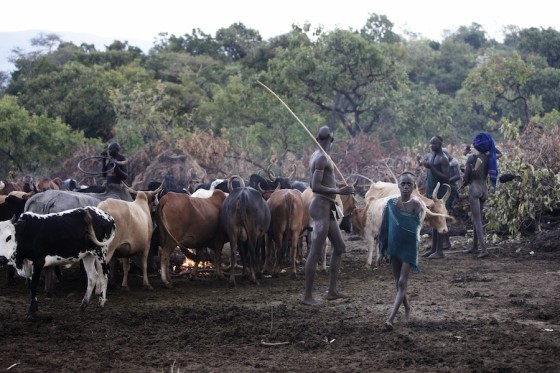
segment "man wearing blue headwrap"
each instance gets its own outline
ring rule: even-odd
[[[478,152],[478,154],[470,154],[466,162],[462,188],[468,185],[469,189],[468,193],[474,232],[473,236],[473,247],[464,253],[478,253],[478,247],[480,243],[481,250],[477,257],[483,258],[489,255],[484,238],[484,232],[482,218],[482,213],[484,204],[488,197],[488,185],[487,180],[489,176],[493,186],[495,188],[498,173],[497,160],[502,154],[496,148],[492,137],[486,133],[482,132],[477,135],[473,141],[473,146]]]

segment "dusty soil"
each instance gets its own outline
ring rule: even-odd
[[[560,239],[558,230],[542,233],[523,242],[505,241],[492,244],[491,256],[482,260],[458,251],[469,246],[468,238],[455,237],[445,259],[432,261],[420,259],[420,273],[411,275],[408,291],[414,311],[413,321],[405,325],[398,319],[392,332],[385,331],[383,325],[395,296],[394,283],[388,265],[371,271],[365,269],[365,247],[363,241],[348,241],[348,251],[344,256],[339,288],[352,298],[327,302],[319,309],[300,304],[304,277],[293,279],[286,273],[279,278],[263,278],[257,287],[240,278],[235,289],[209,275],[194,281],[184,276],[174,278],[174,289],[163,289],[158,278],[151,278],[155,291],[143,291],[139,276],[131,276],[131,292],[111,289],[105,309],[97,309],[92,303],[84,313],[79,313],[79,304],[85,290],[85,277],[78,271],[67,271],[55,296],[49,299],[40,292],[39,321],[25,321],[29,295],[22,278],[8,288],[5,278],[5,267],[0,267],[0,370],[14,372],[94,372],[117,371],[124,372],[247,371],[270,372],[332,371],[497,372],[560,372]],[[327,274],[319,272],[316,282],[316,296],[322,299],[327,286]]]

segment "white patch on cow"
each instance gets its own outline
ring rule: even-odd
[[[87,252],[79,253],[79,257],[74,257],[66,258],[56,255],[47,255],[45,258],[45,267],[50,266],[64,266],[67,268],[71,267],[74,264],[80,261],[84,256],[88,254]]]
[[[0,223],[0,256],[2,256],[9,260],[14,255],[17,245],[15,237],[15,232],[16,232],[14,224],[10,221],[4,221]]]
[[[224,179],[217,179],[215,180],[211,183],[210,188],[209,190],[214,191],[217,186],[218,185],[226,180]]]
[[[18,275],[24,278],[31,278],[33,274],[33,262],[27,259],[24,259],[23,264],[21,269],[20,269],[16,267],[16,272],[17,270]]]

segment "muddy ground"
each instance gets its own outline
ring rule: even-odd
[[[363,241],[348,241],[348,251],[344,256],[339,288],[352,298],[327,302],[319,309],[301,304],[303,276],[294,280],[286,273],[279,278],[263,278],[258,286],[239,278],[236,289],[208,275],[194,281],[185,276],[174,277],[174,289],[162,289],[159,278],[152,277],[153,292],[142,290],[141,277],[131,275],[130,292],[110,289],[105,309],[96,309],[94,302],[81,314],[78,307],[85,291],[85,277],[75,270],[66,271],[55,296],[49,299],[41,291],[38,322],[24,321],[30,297],[21,278],[11,287],[6,286],[5,267],[0,267],[0,370],[14,372],[188,372],[231,372],[235,371],[282,372],[331,371],[343,372],[400,371],[425,372],[560,372],[560,230],[545,232],[524,241],[505,241],[493,243],[490,257],[481,259],[459,252],[470,244],[468,238],[452,237],[453,246],[442,260],[420,260],[420,273],[411,275],[408,291],[413,309],[413,320],[405,325],[398,319],[392,332],[385,331],[383,325],[395,296],[394,284],[388,265],[371,271],[365,269],[366,248]],[[327,274],[319,273],[316,280],[316,296],[323,299],[327,283]]]

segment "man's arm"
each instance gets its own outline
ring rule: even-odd
[[[474,165],[475,160],[476,162],[476,156],[472,154],[470,154],[467,159],[465,167],[465,171],[463,177],[463,182],[461,188],[462,188],[470,184],[471,180],[472,172]]]

